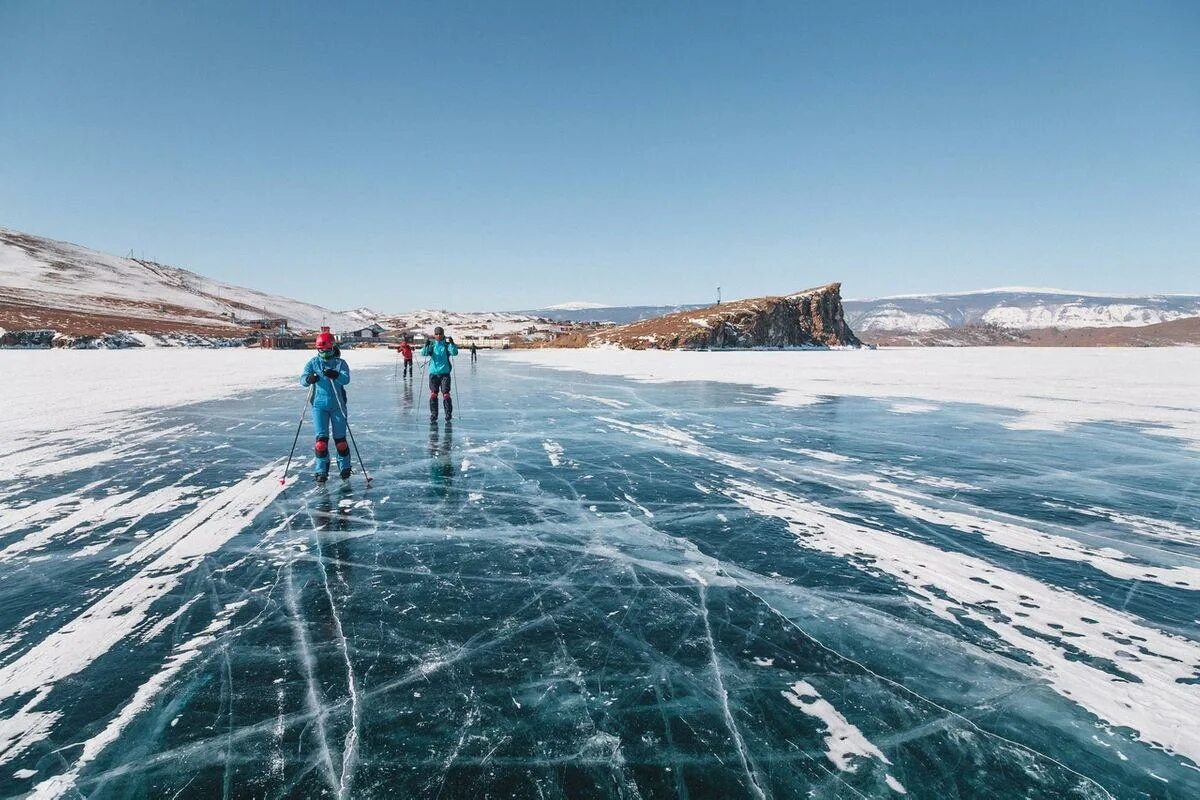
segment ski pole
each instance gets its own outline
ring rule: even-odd
[[[304,420],[306,416],[308,408],[312,401],[315,390],[315,385],[310,385],[310,389],[304,405],[302,409],[302,413],[298,425],[292,448],[288,458],[284,473],[280,480],[280,485],[285,485],[287,475],[298,441],[299,434],[302,428]]]
[[[356,456],[358,460],[365,479],[366,486],[370,489],[373,480],[369,475],[365,468],[355,439],[352,432],[349,422],[347,417],[346,421],[348,434],[355,451]]]
[[[423,387],[426,383],[426,368],[428,363],[428,359],[424,359],[421,365],[421,372],[422,376],[421,380],[421,384]],[[415,402],[413,408],[413,413],[416,414],[417,406]]]
[[[331,385],[336,400],[346,423],[347,433],[353,446],[366,482],[367,487],[370,487],[372,480],[364,465],[351,429],[348,418],[348,413],[342,399],[336,383],[331,379],[327,378]]]
[[[460,406],[457,393],[457,380],[451,379],[452,389],[454,396],[454,402],[456,410],[460,410]],[[453,359],[447,351],[447,358],[451,366],[451,374],[453,374]]]

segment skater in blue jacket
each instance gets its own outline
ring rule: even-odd
[[[344,388],[350,381],[349,367],[339,354],[333,335],[324,327],[316,339],[317,355],[308,361],[300,378],[301,385],[306,388],[310,386],[314,388],[312,400],[315,441],[315,480],[322,484],[328,479],[329,465],[329,436],[331,428],[336,451],[340,477],[344,480],[349,478],[351,471],[350,449],[347,440],[346,392]]]
[[[447,422],[451,422],[453,410],[451,395],[451,378],[452,366],[451,357],[458,355],[458,349],[452,338],[445,337],[443,328],[439,326],[434,328],[433,339],[427,341],[422,350],[422,356],[429,359],[429,382],[430,394],[429,403],[431,423],[436,423],[438,418],[437,394],[441,393]]]

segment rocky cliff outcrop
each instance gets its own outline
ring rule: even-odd
[[[632,349],[688,349],[862,346],[845,321],[840,292],[840,282],[785,296],[755,298],[677,313],[616,327],[592,335],[588,343],[592,345],[616,345]]]

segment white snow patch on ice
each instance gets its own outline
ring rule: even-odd
[[[933,506],[934,499],[910,492],[871,489],[855,492],[860,496],[890,507],[898,514],[922,522],[947,526],[961,531],[979,535],[987,540],[1010,550],[1063,560],[1087,563],[1096,569],[1119,579],[1154,583],[1200,590],[1200,568],[1189,566],[1162,566],[1133,562],[1128,554],[1112,547],[1094,547],[1067,536],[1037,530],[1018,523],[1000,514],[973,509],[976,513]]]
[[[877,470],[881,473],[905,482],[910,482],[941,489],[947,489],[957,491],[965,491],[980,490],[979,486],[947,477],[923,475],[901,467],[882,467]]]
[[[845,455],[833,452],[804,448],[785,448],[783,450],[794,454],[833,463],[842,463],[855,461],[856,459]]]
[[[81,752],[69,771],[50,778],[37,785],[29,796],[33,800],[46,800],[63,796],[73,788],[81,770],[105,749],[119,738],[121,733],[135,717],[148,707],[153,700],[178,673],[201,652],[203,647],[215,640],[217,633],[228,626],[232,618],[249,600],[240,600],[227,605],[200,634],[176,646],[162,667],[139,686],[133,697],[100,732],[85,741]]]
[[[826,756],[839,770],[846,772],[856,772],[858,767],[857,759],[874,759],[886,765],[893,763],[855,726],[851,723],[807,681],[796,681],[789,689],[781,692],[788,702],[806,714],[820,720],[826,730],[825,740]],[[897,780],[894,786],[890,780],[888,785],[902,793],[907,793]]]
[[[1116,422],[1136,425],[1158,433],[1169,432],[1200,448],[1200,408],[1194,400],[1200,393],[1200,348],[997,348],[904,348],[872,350],[703,352],[609,350],[593,348],[506,351],[501,357],[556,369],[622,376],[647,382],[710,381],[777,388],[782,391],[776,402],[783,405],[811,404],[829,396],[861,396],[932,403],[961,402],[1011,408],[1023,413],[1014,425],[1052,430],[1071,423]]]
[[[1187,543],[1200,545],[1200,530],[1167,520],[1162,520],[1126,512],[1121,512],[1100,507],[1092,507],[1084,509],[1073,509],[1080,513],[1105,519],[1115,524],[1123,526],[1142,536],[1166,541]]]
[[[146,620],[152,605],[177,587],[186,575],[209,554],[237,535],[283,490],[271,473],[278,467],[273,463],[252,472],[241,481],[208,498],[192,512],[145,541],[121,560],[125,563],[149,562],[136,574],[106,594],[72,621],[50,634],[18,658],[0,668],[0,702],[36,691],[35,696],[6,720],[0,722],[0,763],[4,763],[31,743],[45,736],[59,712],[46,713],[33,711],[58,681],[79,673],[135,631]],[[23,734],[17,741],[5,736],[5,727],[21,718],[34,734]]]
[[[784,519],[801,547],[869,562],[867,569],[888,575],[906,585],[911,597],[933,612],[956,625],[966,618],[991,630],[994,635],[1031,655],[1036,668],[1057,691],[1114,726],[1127,727],[1142,741],[1200,762],[1200,731],[1193,722],[1200,713],[1200,696],[1189,683],[1200,668],[1200,644],[1151,628],[1133,616],[970,555],[945,550],[860,523],[848,522],[842,513],[779,490],[733,480],[728,493],[733,500],[758,514]],[[1112,665],[1132,677],[1128,680],[1098,665]],[[1121,641],[1139,640],[1136,656]]]
[[[550,440],[543,441],[543,447],[547,454],[548,460],[552,466],[557,467],[561,465],[564,452],[563,447],[559,444]]]

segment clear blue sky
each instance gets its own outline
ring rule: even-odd
[[[119,253],[135,251],[220,278],[336,307],[496,309],[585,300],[622,304],[707,301],[719,283],[728,297],[784,292],[838,279],[850,297],[1013,284],[1135,292],[1200,292],[1200,2],[1060,2],[502,3],[68,2],[0,0],[0,224]]]

